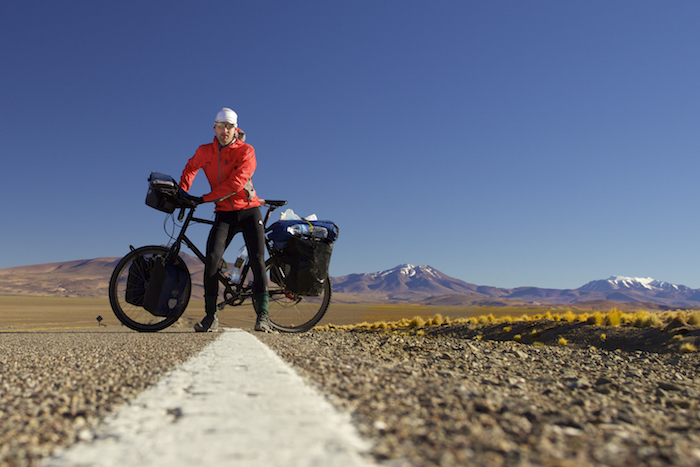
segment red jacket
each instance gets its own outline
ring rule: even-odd
[[[215,137],[213,143],[200,146],[194,155],[188,162],[182,174],[179,185],[183,190],[188,191],[199,169],[203,168],[212,190],[210,193],[203,195],[204,201],[216,201],[216,211],[234,211],[257,207],[261,205],[253,187],[251,178],[257,166],[254,148],[250,145],[243,142],[241,139],[237,138],[227,147],[222,148]]]

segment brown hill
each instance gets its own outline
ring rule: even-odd
[[[115,267],[121,258],[97,258],[95,259],[43,264],[0,269],[0,295],[56,296],[61,297],[104,298],[108,297],[108,288],[111,275]],[[203,265],[196,259],[183,253],[186,262],[193,277],[193,298],[201,297],[202,293],[202,277]]]
[[[44,264],[0,269],[0,295],[64,296],[69,297],[102,298],[107,296],[110,275],[120,258],[98,258],[96,259]]]

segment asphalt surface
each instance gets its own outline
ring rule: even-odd
[[[309,387],[294,370],[254,336],[240,329],[226,329],[221,336],[194,357],[171,372],[120,410],[107,418],[92,440],[80,442],[41,463],[45,466],[167,466],[171,467],[196,465],[219,466],[365,466],[373,464],[366,454],[370,446],[358,436],[347,414],[339,413],[318,393]]]

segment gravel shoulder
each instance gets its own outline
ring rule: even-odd
[[[372,453],[380,463],[392,466],[450,466],[454,465],[509,466],[663,465],[700,466],[700,382],[698,353],[680,353],[681,342],[696,342],[699,328],[680,324],[663,328],[606,327],[543,320],[524,323],[484,325],[453,325],[422,328],[421,336],[414,331],[386,331],[370,329],[315,331],[299,335],[270,334],[258,336],[341,409],[350,412],[361,433],[375,442]],[[558,345],[563,336],[567,341],[566,346]],[[520,343],[512,340],[519,333]]]
[[[8,332],[0,334],[0,406],[4,407],[0,415],[0,467],[33,465],[37,459],[48,456],[58,447],[68,446],[80,440],[91,439],[96,428],[105,416],[159,380],[166,372],[187,360],[218,336],[214,334],[171,331],[144,334],[104,328],[99,331],[80,330],[37,332]]]

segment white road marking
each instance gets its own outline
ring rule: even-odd
[[[366,454],[370,445],[359,437],[348,416],[337,411],[316,391],[308,387],[296,372],[250,333],[236,329],[226,329],[221,336],[187,362],[169,373],[156,385],[145,391],[129,404],[108,418],[93,441],[80,442],[42,463],[47,466],[206,466],[364,466],[375,465]]]

